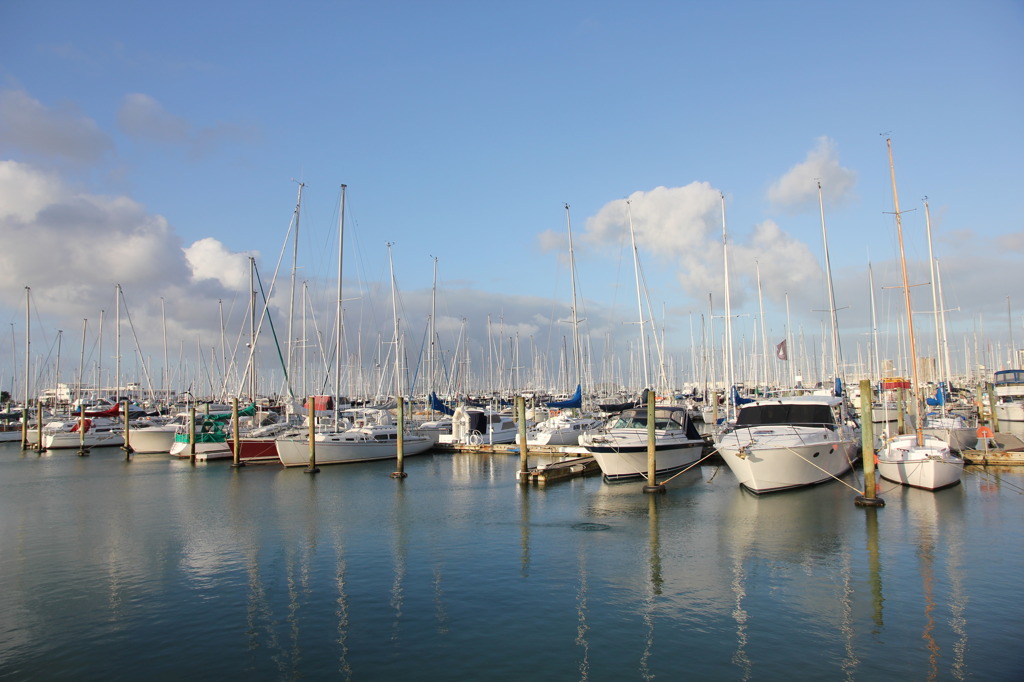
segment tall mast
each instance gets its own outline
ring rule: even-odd
[[[343,269],[344,216],[347,184],[340,184],[341,195],[339,215],[339,237],[337,275],[336,304],[336,325],[335,334],[336,338],[335,359],[336,365],[334,387],[334,416],[335,428],[337,428],[338,414],[338,401],[341,394],[342,351],[343,319],[342,279]]]
[[[909,345],[915,406],[915,421],[917,441],[917,446],[923,446],[923,412],[921,404],[912,308],[909,283],[907,273],[900,211],[899,206],[892,151],[891,139],[887,138],[887,143],[895,213],[899,246],[905,303],[907,313]]]
[[[762,349],[762,354],[764,369],[764,378],[766,394],[770,382],[769,373],[768,348],[765,323],[762,290],[759,268],[759,263],[755,258],[755,266],[757,279],[759,306],[761,325]]]
[[[76,393],[76,399],[79,403],[80,409],[82,409],[82,388],[84,380],[84,362],[87,327],[87,319],[83,319],[82,341],[80,355],[80,363],[78,387]]]
[[[167,340],[166,327],[165,304],[164,298],[161,297],[162,340],[163,342],[163,363],[161,383],[161,387],[162,401],[168,402],[167,382],[168,372],[168,363]]]
[[[115,401],[120,402],[120,359],[121,361],[120,346],[120,284],[115,284],[115,383]]]
[[[931,286],[933,303],[936,351],[936,379],[948,377],[943,368],[943,363],[940,350],[941,338],[937,284],[936,265],[933,253],[932,234],[930,219],[930,211],[927,196],[924,200],[926,223],[926,229],[928,244],[929,262]],[[942,406],[944,412],[945,407],[944,402]]]
[[[575,380],[579,386],[581,383],[581,353],[578,329],[579,322],[577,304],[577,296],[574,255],[570,215],[570,207],[567,202],[565,205],[569,245],[569,257],[572,291],[571,321],[573,329],[573,340]]]
[[[872,330],[871,341],[873,353],[872,357],[873,367],[873,379],[882,379],[881,372],[880,351],[878,345],[877,331],[878,331],[876,311],[875,292],[872,267],[869,261],[868,265],[869,271],[870,301],[872,322]]]
[[[437,361],[436,354],[436,294],[437,266],[438,258],[432,256],[433,262],[433,273],[430,322],[430,342],[428,348],[429,388],[432,391],[436,391],[437,372],[436,365]],[[430,411],[433,412],[432,406]]]
[[[395,356],[395,395],[396,399],[404,394],[402,392],[403,389],[401,377],[401,360],[399,350],[399,319],[397,309],[397,301],[396,282],[394,273],[392,253],[391,248],[393,243],[389,242],[387,243],[392,290],[392,299],[394,326],[393,341]]]
[[[837,317],[830,262],[824,213],[821,181],[817,182],[822,229],[830,310],[831,324],[831,349],[834,379],[840,379],[840,354]]]
[[[30,287],[25,286],[26,300],[26,314],[25,335],[26,341],[25,360],[24,391],[24,408],[28,410],[30,394],[30,348],[31,344],[30,329]],[[41,419],[41,413],[38,413],[36,418]]]
[[[304,183],[299,182],[298,187],[298,194],[296,206],[294,210],[294,224],[295,228],[291,277],[291,288],[289,306],[288,341],[287,346],[288,357],[286,364],[287,377],[286,382],[289,395],[295,397],[292,388],[292,362],[294,338],[293,339],[294,309],[296,283],[297,257],[301,201]]]
[[[727,368],[726,377],[729,385],[727,390],[729,397],[726,403],[726,421],[730,421],[737,407],[732,404],[732,392],[735,385],[734,376],[734,364],[732,334],[732,326],[729,277],[725,205],[724,194],[720,192],[722,217],[724,276],[725,308],[725,342],[727,346]]]
[[[650,384],[648,370],[648,356],[643,309],[641,294],[641,284],[639,268],[639,262],[631,211],[631,200],[626,201],[629,220],[629,224],[633,254],[639,316],[641,348],[641,356],[642,356],[644,388],[650,388]]]

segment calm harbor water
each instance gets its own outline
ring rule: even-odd
[[[606,484],[597,476],[536,488],[516,485],[517,456],[429,454],[406,460],[407,480],[392,480],[393,462],[324,467],[316,477],[275,466],[249,466],[237,471],[224,462],[196,464],[143,454],[126,463],[119,449],[96,450],[86,459],[67,451],[41,455],[3,444],[0,463],[0,678],[61,680],[229,678],[266,679],[706,680],[859,679],[1020,680],[1024,671],[1024,647],[1020,647],[1024,565],[1024,471],[971,469],[958,487],[933,493],[881,485],[886,508],[870,511],[854,506],[852,490],[839,483],[759,498],[742,491],[726,466],[705,465],[674,480],[664,495],[644,495],[639,484]]]

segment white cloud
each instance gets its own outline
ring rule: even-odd
[[[249,291],[249,253],[232,253],[220,242],[214,238],[208,237],[195,242],[183,250],[194,281],[215,280],[227,289],[237,292]]]
[[[703,300],[710,292],[721,302],[725,286],[722,241],[722,198],[720,192],[705,182],[695,182],[683,187],[672,188],[660,187],[648,192],[637,192],[629,197],[633,225],[642,264],[654,258],[659,266],[668,263],[675,269],[676,278],[684,290],[692,297]],[[729,229],[730,277],[730,292],[734,303],[741,303],[756,287],[754,261],[759,260],[765,295],[778,300],[806,283],[809,278],[820,277],[820,269],[808,247],[783,231],[771,220],[755,227],[747,242],[736,238],[740,230]],[[626,200],[617,200],[606,205],[587,223],[588,239],[603,243],[629,238]]]
[[[5,147],[45,158],[69,160],[80,163],[95,163],[106,153],[113,150],[113,144],[108,135],[101,131],[94,120],[83,115],[73,105],[63,105],[55,109],[50,109],[23,91],[17,90],[0,91],[0,147]]]
[[[817,141],[815,148],[808,152],[806,159],[793,167],[769,187],[767,194],[769,200],[778,207],[786,209],[798,209],[817,202],[818,195],[817,182],[821,181],[823,197],[832,204],[841,204],[851,197],[856,181],[856,172],[842,167],[839,162],[837,144],[828,137],[820,137]]]
[[[120,284],[134,325],[144,347],[159,348],[164,298],[166,305],[168,333],[172,339],[216,338],[219,334],[217,299],[245,302],[248,289],[248,254],[233,254],[215,239],[201,240],[185,250],[177,233],[164,217],[146,212],[145,207],[124,196],[101,196],[78,191],[54,175],[23,163],[0,161],[0,232],[5,238],[5,248],[0,251],[0,304],[13,310],[24,307],[24,287],[31,287],[34,311],[61,329],[76,328],[84,317],[90,319],[93,332],[102,309],[113,318],[115,284]]]

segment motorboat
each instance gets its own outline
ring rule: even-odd
[[[579,437],[579,444],[595,457],[605,478],[610,481],[643,478],[649,476],[648,457],[648,407],[626,409],[599,429],[586,432]],[[654,410],[655,461],[655,475],[660,476],[680,470],[700,460],[705,443],[690,418],[686,406],[658,406]]]
[[[742,486],[755,493],[766,493],[813,485],[837,478],[850,470],[857,457],[859,434],[854,421],[848,415],[845,399],[834,396],[801,395],[760,400],[740,406],[734,427],[720,436],[717,449]]]

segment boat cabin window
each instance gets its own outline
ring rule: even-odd
[[[827,405],[774,404],[764,404],[746,406],[740,409],[737,417],[736,428],[756,426],[777,425],[818,425],[835,426],[835,420],[831,408]]]

